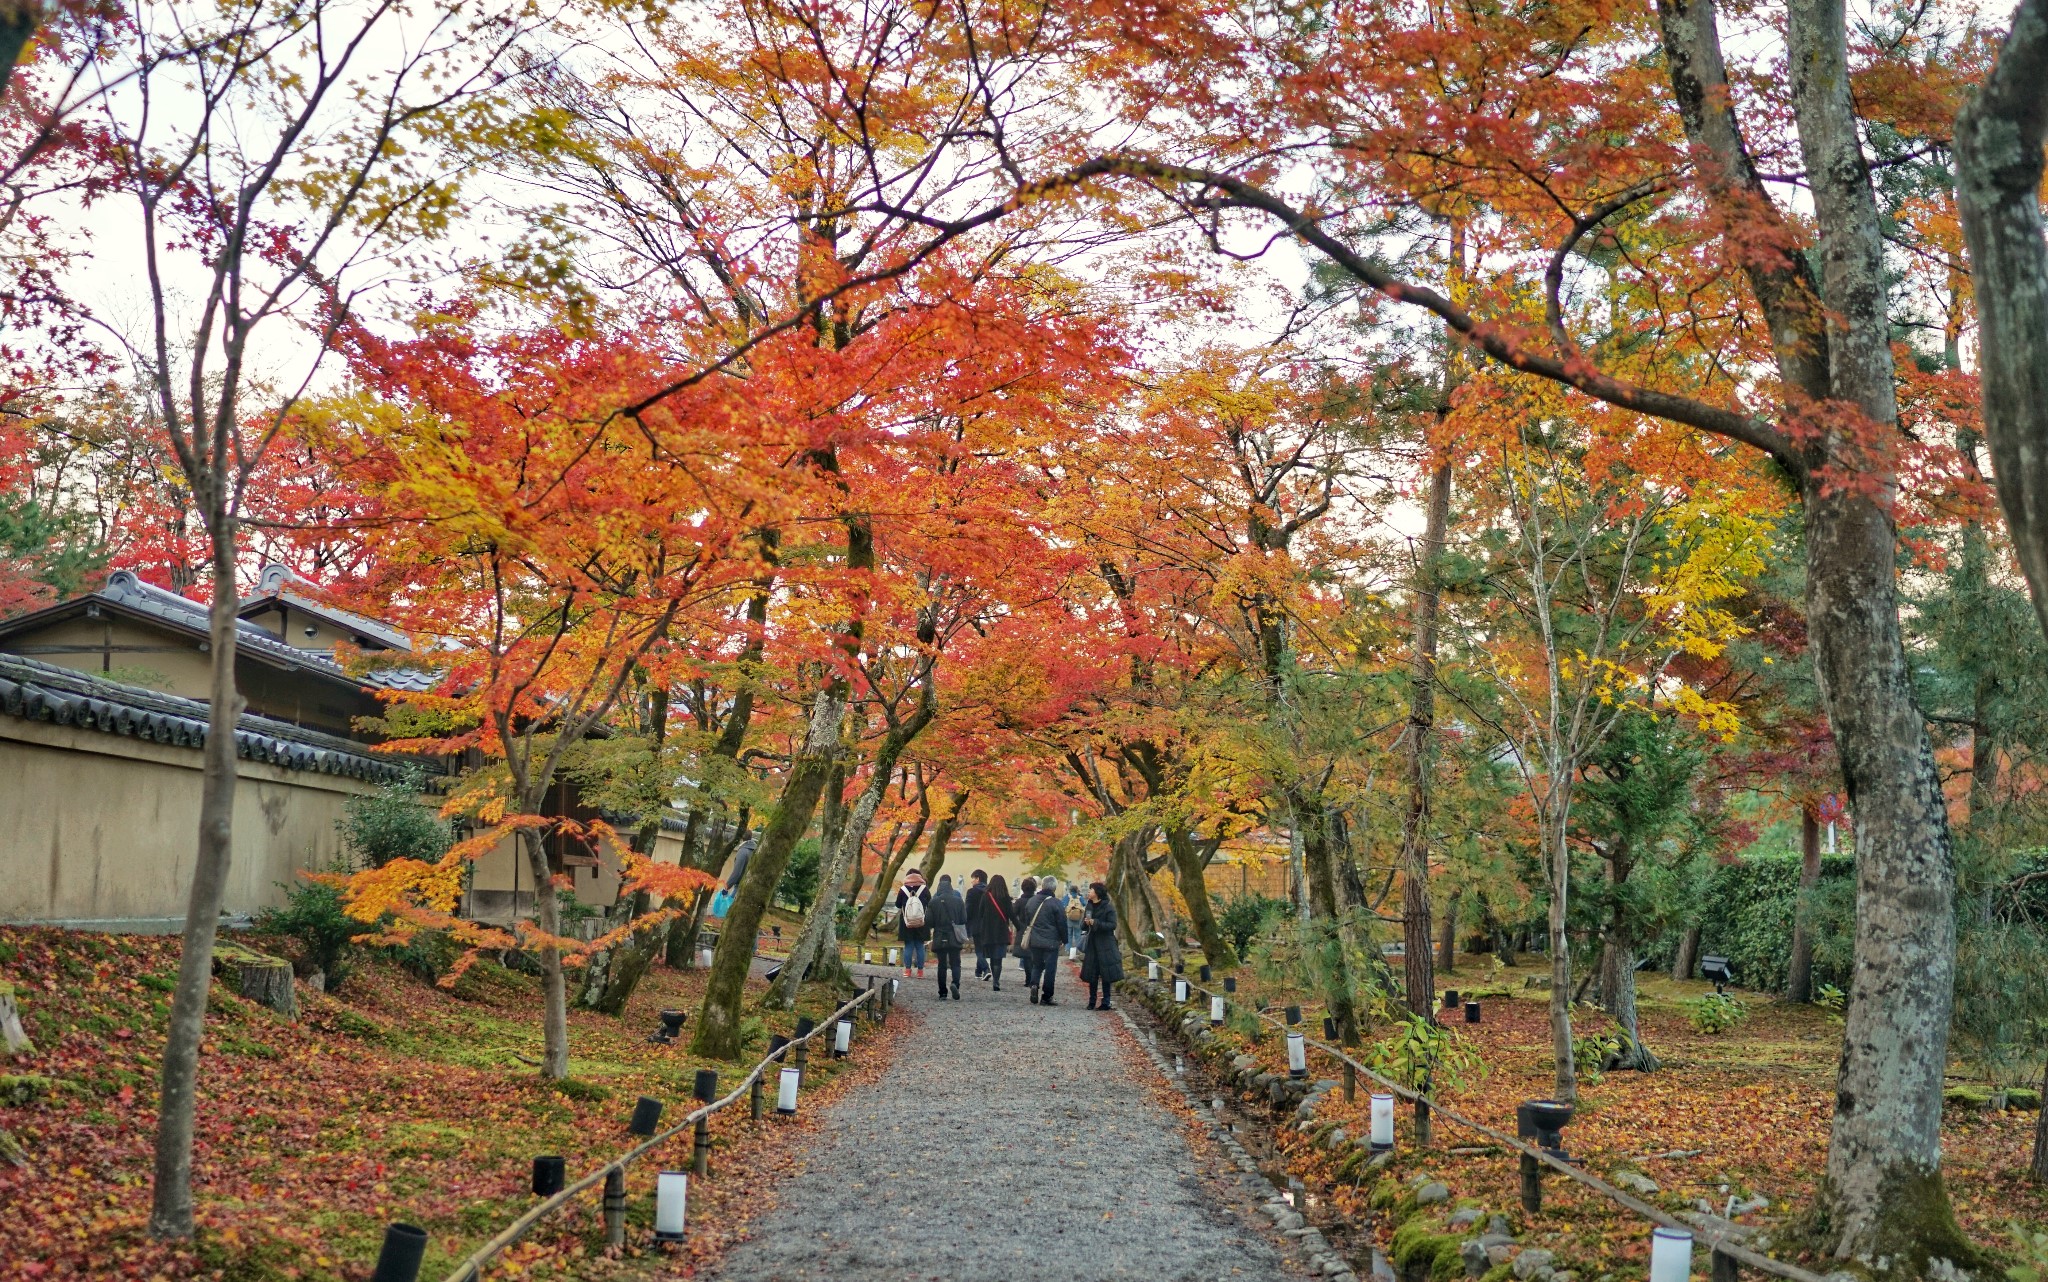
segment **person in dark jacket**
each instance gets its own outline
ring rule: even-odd
[[[1089,884],[1083,924],[1084,937],[1081,976],[1090,988],[1089,1009],[1111,1010],[1111,985],[1125,977],[1116,935],[1117,915],[1103,882],[1097,881]]]
[[[971,884],[964,896],[966,920],[975,954],[975,973],[978,979],[987,979],[989,971],[987,953],[983,946],[982,937],[976,926],[984,911],[980,902],[988,896],[987,876],[983,870],[975,869],[970,876]]]
[[[999,874],[991,879],[987,892],[978,905],[979,915],[971,920],[969,925],[978,949],[988,959],[994,991],[999,991],[1005,953],[1010,943],[1014,906],[1005,878]]]
[[[1037,978],[1032,1000],[1043,1006],[1058,1004],[1053,1000],[1058,959],[1066,934],[1065,914],[1058,901],[1056,881],[1048,877],[1041,887],[1030,916],[1026,918],[1029,934],[1028,941],[1033,975]]]
[[[912,869],[895,899],[898,916],[898,933],[903,946],[904,976],[923,977],[926,963],[926,946],[930,937],[929,918],[931,895],[919,870]],[[913,896],[919,901],[919,909],[913,914],[904,912],[906,905]],[[911,925],[909,918],[914,915],[918,921]]]
[[[1013,921],[1014,933],[1014,952],[1024,972],[1026,988],[1035,1004],[1037,988],[1037,975],[1026,937],[1036,908],[1039,889],[1037,877],[1026,876],[1020,882]]]
[[[948,971],[951,976],[951,994],[955,1000],[959,1000],[962,942],[957,926],[965,930],[966,910],[962,896],[953,888],[950,876],[942,874],[939,879],[938,889],[932,894],[927,925],[931,934],[930,947],[934,966],[937,970],[939,994],[942,1000],[948,996]]]

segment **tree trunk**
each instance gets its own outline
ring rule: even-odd
[[[1312,911],[1304,862],[1303,841],[1298,826],[1290,826],[1288,866],[1291,897],[1294,901],[1299,921],[1306,922],[1311,919]]]
[[[45,0],[15,0],[0,10],[0,92],[4,92],[11,82],[11,75],[19,60],[22,50],[36,34],[47,12]]]
[[[2039,616],[2048,626],[2048,253],[2039,201],[2048,110],[2040,88],[2048,79],[2048,0],[2022,0],[2013,17],[2011,31],[1984,86],[1960,113],[1954,129],[1958,200],[1970,259],[1979,328],[1980,390],[1998,497]]]
[[[1439,462],[1432,474],[1424,534],[1415,573],[1406,758],[1409,793],[1403,828],[1403,923],[1406,998],[1410,1013],[1427,1018],[1435,1006],[1429,885],[1431,739],[1433,732],[1439,597],[1438,572],[1447,533],[1452,476],[1450,461]]]
[[[1163,829],[1175,878],[1205,958],[1217,970],[1234,968],[1238,962],[1234,949],[1222,932],[1207,891],[1202,859],[1191,836],[1186,829],[1177,825],[1168,825]]]
[[[1868,498],[1846,493],[1822,494],[1816,482],[1808,496],[1809,608],[1819,684],[1832,725],[1857,826],[1857,926],[1852,993],[1841,1057],[1822,1218],[1832,1254],[1846,1258],[1894,1257],[1923,1268],[1926,1258],[1969,1259],[1940,1178],[1940,1115],[1953,989],[1955,939],[1953,870],[1946,813],[1926,729],[1915,701],[1894,605],[1893,528],[1888,515]]]
[[[920,874],[928,885],[934,885],[945,858],[951,838],[957,832],[969,790],[963,788],[951,792],[948,799],[948,811],[938,828],[934,830],[919,867]]]
[[[1680,938],[1674,957],[1671,976],[1675,980],[1690,980],[1697,964],[1701,935],[1700,925],[1694,924],[1686,927]]]
[[[1620,892],[1633,867],[1627,845],[1619,843],[1607,858],[1607,872],[1612,898],[1601,968],[1601,1006],[1613,1017],[1628,1041],[1616,1068],[1638,1071],[1655,1071],[1662,1065],[1643,1042],[1639,1029],[1632,926],[1621,906]]]
[[[1576,1103],[1576,1070],[1571,1013],[1572,981],[1567,913],[1569,886],[1569,848],[1564,817],[1558,816],[1546,823],[1545,840],[1548,850],[1549,893],[1548,934],[1551,969],[1549,1016],[1553,1045],[1554,1079],[1553,1100],[1564,1103]]]
[[[1301,835],[1303,866],[1308,886],[1308,897],[1315,916],[1310,925],[1315,947],[1322,951],[1321,965],[1326,1009],[1335,1021],[1341,1046],[1356,1046],[1360,1040],[1360,1025],[1346,941],[1337,911],[1333,854],[1329,842],[1329,813],[1320,800],[1308,798],[1296,787],[1289,798],[1291,821]]]
[[[1456,937],[1458,922],[1458,913],[1462,892],[1454,891],[1443,914],[1437,963],[1438,970],[1446,975],[1455,974]]]
[[[297,1013],[291,964],[281,959],[267,959],[260,961],[242,961],[237,964],[237,989],[241,996],[273,1010],[289,1019],[296,1019]]]
[[[2044,1067],[2034,1139],[2029,1170],[2033,1179],[2048,1184],[2048,1067]]]
[[[851,838],[850,825],[871,794],[877,799],[887,791],[888,778],[878,770],[880,789],[875,788],[873,776],[852,808],[845,806],[842,794],[849,772],[843,756],[834,763],[821,794],[819,870],[815,895],[802,920],[770,1001],[783,1009],[793,1009],[801,985],[815,965],[820,979],[833,979],[840,968],[836,940],[836,918],[839,884],[843,882]]]
[[[846,863],[857,862],[874,818],[888,790],[901,756],[936,715],[936,702],[928,682],[912,715],[887,729],[872,761],[868,779],[836,838],[829,867],[821,868],[819,895],[806,919],[781,981],[777,997],[785,1008],[793,1007],[800,981],[822,957],[825,970],[836,973],[841,970],[836,933],[839,885],[844,881]],[[886,886],[878,886],[876,900],[886,893]]]
[[[1796,911],[1788,978],[1787,1001],[1804,1004],[1812,1002],[1812,943],[1807,927],[1806,896],[1817,883],[1820,873],[1820,826],[1810,806],[1801,806],[1801,840],[1802,862],[1800,881],[1800,901]]]
[[[1841,1057],[1827,1171],[1818,1218],[1831,1254],[1921,1272],[1935,1256],[1966,1262],[1974,1255],[1956,1227],[1940,1174],[1940,1117],[1953,991],[1955,936],[1952,857],[1945,802],[1902,645],[1895,594],[1896,532],[1883,493],[1837,485],[1826,468],[1814,468],[1805,481],[1808,617],[1822,702],[1830,717],[1856,822],[1858,889],[1854,981]],[[1844,0],[1803,0],[1789,10],[1788,49],[1796,129],[1814,203],[1832,398],[1857,409],[1883,434],[1897,432],[1897,408],[1882,231],[1850,92]],[[1862,445],[1831,438],[1826,460],[1854,466],[1889,485]]]
[[[810,723],[772,817],[765,826],[725,921],[691,1045],[694,1054],[727,1060],[738,1059],[743,1049],[740,1037],[741,1007],[760,923],[795,845],[807,829],[839,748],[839,735],[847,704],[845,687],[837,683],[816,697]]]
[[[520,829],[518,838],[526,853],[530,872],[534,879],[537,927],[548,941],[539,950],[543,984],[543,1049],[540,1075],[547,1080],[564,1080],[568,1075],[568,1044],[566,983],[560,948],[552,942],[561,935],[560,897],[541,836],[534,828]],[[524,813],[537,813],[537,803],[523,807]]]
[[[197,848],[176,987],[174,991],[160,1073],[160,1102],[155,1146],[150,1234],[159,1239],[185,1239],[193,1233],[192,1160],[198,1061],[211,982],[212,958],[232,855],[232,821],[237,775],[236,727],[243,704],[236,685],[237,598],[234,575],[234,532],[231,524],[215,531],[213,542],[214,597],[209,611],[210,665],[209,725],[204,751]]]
[[[679,969],[695,969],[697,965],[696,946],[711,903],[717,892],[714,887],[706,887],[697,892],[689,909],[682,915],[671,920],[666,938],[664,959],[667,965]]]

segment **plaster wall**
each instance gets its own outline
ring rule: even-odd
[[[181,930],[195,863],[201,787],[202,752],[66,726],[0,717],[0,921],[57,924],[106,929]],[[234,852],[224,909],[236,918],[282,902],[280,883],[291,883],[299,870],[329,865],[345,853],[337,827],[349,797],[375,791],[364,781],[241,761],[234,813]]]

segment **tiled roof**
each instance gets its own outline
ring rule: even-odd
[[[260,574],[257,592],[240,603],[237,612],[244,613],[275,601],[315,615],[388,649],[410,651],[414,648],[405,634],[377,620],[329,605],[302,591],[297,585],[314,586],[283,564],[271,563],[264,566]]]
[[[204,747],[208,734],[208,704],[107,680],[24,657],[0,652],[0,711],[12,716],[87,729],[181,747]],[[345,776],[375,782],[391,782],[400,779],[409,764],[437,770],[432,763],[371,756],[360,743],[252,714],[243,714],[236,727],[237,756],[284,768]]]
[[[141,580],[132,570],[120,569],[109,575],[104,587],[35,614],[7,621],[7,631],[16,631],[56,612],[73,613],[84,603],[95,601],[161,622],[204,640],[209,634],[208,606]],[[253,622],[238,620],[236,645],[239,652],[289,670],[303,670],[344,682],[412,692],[430,690],[440,679],[439,673],[412,667],[384,667],[353,675],[322,652],[294,647]]]

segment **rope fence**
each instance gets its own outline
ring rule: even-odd
[[[810,1043],[820,1036],[833,1037],[840,1022],[867,1012],[876,1024],[885,1023],[896,991],[892,981],[875,982],[871,984],[806,1031],[771,1049],[731,1091],[721,1097],[703,1101],[674,1125],[646,1136],[640,1143],[538,1202],[492,1238],[475,1249],[447,1274],[444,1282],[481,1282],[485,1268],[543,1221],[569,1207],[578,1197],[603,1184],[602,1205],[607,1247],[625,1245],[626,1174],[632,1163],[690,1130],[694,1137],[691,1173],[700,1178],[709,1174],[710,1119],[747,1098],[753,1121],[762,1118],[765,1077],[772,1066],[786,1062],[800,1073],[806,1066]],[[416,1282],[427,1242],[426,1232],[410,1224],[389,1225],[371,1282]],[[709,1069],[699,1073],[698,1087],[701,1092],[715,1076]],[[659,1113],[659,1103],[643,1096],[639,1108]],[[662,1208],[657,1207],[657,1238],[661,1236]],[[675,1209],[680,1224],[682,1207]]]
[[[1226,992],[1217,992],[1177,972],[1172,979],[1186,983],[1189,991],[1246,1012],[1287,1034],[1301,1035],[1305,1046],[1338,1062],[1344,1069],[1346,1102],[1355,1100],[1355,1076],[1362,1076],[1396,1097],[1405,1099],[1520,1155],[1523,1205],[1533,1214],[1541,1209],[1541,1175],[1545,1168],[1562,1174],[1655,1225],[1684,1233],[1709,1247],[1712,1282],[1734,1282],[1742,1267],[1793,1282],[1825,1282],[1821,1275],[1755,1251],[1736,1240],[1726,1227],[1689,1223],[1618,1188],[1547,1149],[1536,1147],[1448,1108],[1430,1096],[1385,1077],[1339,1047],[1315,1039]],[[1159,956],[1140,952],[1145,961],[1166,965]],[[1170,980],[1148,980],[1136,981],[1156,985]]]

